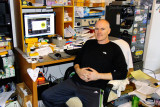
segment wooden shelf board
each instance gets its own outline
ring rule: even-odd
[[[64,23],[72,23],[74,21],[64,21]]]

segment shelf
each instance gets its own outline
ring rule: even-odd
[[[75,7],[73,6],[63,6],[66,7]]]
[[[46,8],[46,6],[22,6],[22,8]]]
[[[84,2],[75,2],[75,6],[80,7],[105,7],[105,3],[104,2],[100,3],[98,3],[86,2],[82,3]]]
[[[72,23],[74,21],[64,21],[64,23]]]
[[[30,9],[34,8],[32,9],[36,8],[38,9],[39,8],[50,8],[63,7],[74,7],[72,6],[22,6],[23,9],[27,8],[26,9],[32,8]]]
[[[75,16],[75,18],[79,18],[88,17],[93,17],[104,16],[105,14],[105,10],[94,8],[90,9],[87,7],[82,7],[84,8],[82,12],[82,9],[80,12],[79,8],[77,12],[77,8],[78,8],[80,7],[75,7],[75,13],[76,11]],[[84,14],[82,16],[84,17],[79,17],[78,13],[80,13],[79,12]]]

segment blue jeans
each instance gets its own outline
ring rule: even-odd
[[[75,96],[79,97],[79,98],[82,102],[83,103],[83,107],[99,107],[101,91],[101,89],[92,87],[85,86],[76,82],[75,83],[72,79],[68,79],[63,82],[52,87],[46,90],[42,93],[42,97],[43,103],[44,103],[46,107],[66,107],[65,102],[66,104],[66,101],[72,97],[76,97]]]

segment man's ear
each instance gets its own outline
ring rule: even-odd
[[[111,30],[111,28],[108,29],[108,34],[110,34]]]

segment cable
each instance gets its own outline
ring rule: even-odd
[[[145,70],[151,71],[154,75],[155,80],[156,79],[156,75],[155,75],[154,71],[149,69],[143,68]]]
[[[49,81],[53,82],[54,80],[58,79],[56,77],[50,74],[48,78],[48,82]],[[53,81],[52,81],[52,80],[53,80]]]
[[[61,66],[57,66],[59,67],[59,70],[62,75],[63,77],[64,75],[61,70],[60,67]]]
[[[44,77],[47,77],[48,70],[48,66],[46,71],[44,68],[45,68],[43,65],[43,69]]]

